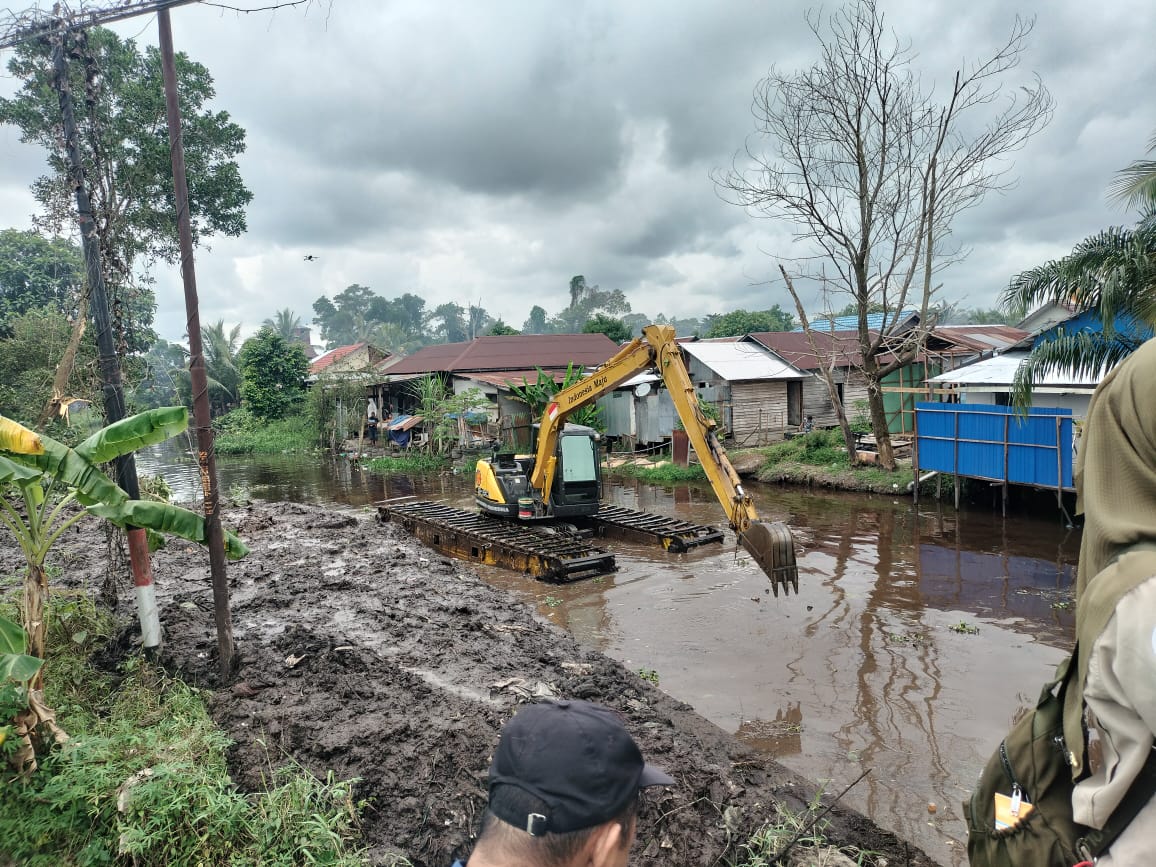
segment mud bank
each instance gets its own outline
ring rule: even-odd
[[[290,757],[317,774],[359,779],[358,796],[366,801],[362,830],[373,864],[389,864],[399,854],[415,865],[442,867],[467,854],[485,802],[485,773],[500,727],[520,702],[551,695],[596,700],[620,712],[648,758],[674,775],[679,785],[652,796],[643,812],[633,865],[713,865],[730,856],[780,807],[799,813],[814,796],[814,786],[776,763],[749,751],[731,736],[612,660],[583,646],[516,600],[484,583],[467,565],[438,555],[395,526],[377,523],[374,514],[292,504],[255,503],[224,514],[253,550],[247,559],[228,565],[239,663],[235,677],[225,684],[218,679],[207,558],[202,549],[174,543],[154,556],[169,665],[189,680],[212,691],[212,715],[237,743],[230,754],[234,778],[242,787],[258,787],[274,765]],[[830,842],[880,852],[888,865],[932,865],[931,858],[855,812],[837,806],[828,816]]]

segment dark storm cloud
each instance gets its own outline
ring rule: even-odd
[[[477,302],[517,327],[535,302],[554,314],[566,304],[572,275],[625,293],[636,311],[678,317],[791,304],[776,274],[777,259],[805,255],[782,220],[756,219],[718,198],[709,171],[728,166],[752,134],[751,90],[772,67],[787,73],[813,64],[818,52],[802,16],[809,2],[590,0],[582,3],[337,0],[273,14],[239,15],[208,6],[184,6],[172,14],[177,47],[208,67],[216,81],[217,104],[249,131],[242,171],[255,196],[244,238],[219,240],[197,254],[207,321],[245,322],[247,331],[285,305],[311,320],[313,300],[357,282],[389,296],[413,290],[435,304]],[[971,257],[941,273],[945,294],[989,307],[1014,273],[1061,254],[1086,235],[1130,218],[1103,199],[1113,172],[1142,155],[1156,124],[1148,93],[1156,74],[1149,36],[1156,31],[1156,7],[1146,0],[1114,0],[1089,15],[1086,3],[1038,1],[1018,11],[1039,16],[1020,68],[1007,80],[1013,88],[1038,71],[1056,98],[1054,122],[1010,159],[1012,188],[958,218],[952,239],[973,251]],[[1000,0],[973,0],[964,7],[941,0],[879,0],[890,26],[912,42],[922,83],[942,89],[958,66],[988,55],[1010,34],[1016,11]],[[43,170],[43,160],[12,146],[12,132],[0,129],[0,225],[25,225],[31,205],[26,186]],[[122,35],[155,41],[155,23],[141,19],[118,28]],[[181,329],[184,315],[163,302],[158,321]],[[161,290],[179,285],[176,273],[157,268]]]

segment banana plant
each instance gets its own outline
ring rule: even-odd
[[[68,738],[56,725],[54,712],[44,706],[37,696],[31,694],[29,683],[43,665],[43,660],[26,654],[27,636],[21,625],[0,616],[0,755],[8,755],[8,762],[18,773],[25,774],[35,769],[36,762],[32,736],[38,726],[59,742]]]
[[[150,410],[105,427],[74,448],[0,416],[0,522],[15,538],[25,558],[26,570],[20,608],[29,654],[40,659],[45,658],[47,627],[45,612],[49,591],[45,562],[52,545],[70,527],[91,514],[120,526],[132,526],[205,544],[207,540],[204,516],[166,503],[132,499],[102,471],[99,465],[180,433],[187,429],[188,415],[184,406]],[[238,537],[225,531],[226,555],[233,559],[244,556],[248,550]],[[42,706],[42,668],[32,675],[29,694],[35,706]]]

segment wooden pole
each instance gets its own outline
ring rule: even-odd
[[[233,669],[234,647],[225,560],[224,538],[220,518],[216,466],[200,325],[186,174],[170,16],[169,10],[165,8],[158,11],[158,26],[179,238],[190,353],[190,365],[199,460],[204,498],[204,508],[217,633],[220,670],[223,679],[230,677]]]

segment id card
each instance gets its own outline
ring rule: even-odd
[[[996,792],[994,796],[995,830],[1001,830],[1013,827],[1024,820],[1034,809],[1033,805],[1025,800],[1015,799],[1011,796]]]

